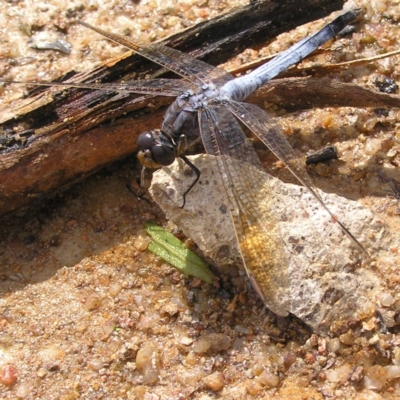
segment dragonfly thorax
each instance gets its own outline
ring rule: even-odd
[[[203,96],[192,94],[191,95],[178,97],[169,107],[166,113],[160,130],[147,131],[139,135],[138,142],[138,152],[137,157],[144,167],[151,169],[155,169],[172,164],[176,157],[187,151],[186,144],[195,143],[200,140],[197,121],[197,107],[202,107]],[[180,140],[182,136],[186,137],[184,141]]]

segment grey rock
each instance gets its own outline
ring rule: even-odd
[[[354,250],[354,245],[306,189],[300,186],[285,183],[244,163],[241,168],[249,168],[248,173],[259,174],[260,184],[255,195],[269,203],[269,217],[280,236],[276,241],[282,245],[286,258],[285,265],[278,265],[268,273],[279,276],[275,285],[269,288],[265,306],[280,315],[286,315],[290,312],[300,318],[317,333],[325,335],[332,329],[332,325],[351,320],[365,320],[375,315],[377,295],[383,291],[370,259],[366,260]],[[194,240],[207,257],[211,258],[218,267],[242,262],[230,213],[234,211],[228,203],[220,177],[213,173],[208,155],[191,156],[192,161],[201,172],[200,180],[187,195],[185,207],[181,208],[183,201],[183,194],[195,177],[187,173],[187,167],[180,161],[155,173],[150,191],[153,198],[161,207],[169,220],[181,228],[185,235]],[[320,192],[322,199],[333,213],[365,247],[373,258],[383,252],[387,252],[388,235],[383,224],[370,211],[359,203],[334,195]]]

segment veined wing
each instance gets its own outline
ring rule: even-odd
[[[211,158],[214,170],[220,174],[229,202],[231,217],[234,225],[239,246],[246,271],[253,286],[268,308],[279,315],[286,316],[290,305],[282,303],[277,295],[278,290],[287,290],[288,277],[286,268],[287,262],[278,226],[271,210],[272,200],[268,174],[262,173],[262,165],[250,141],[243,132],[237,120],[222,106],[212,106],[199,112],[199,123],[203,140],[207,153],[216,157]]]
[[[330,215],[335,222],[339,224],[345,234],[349,237],[359,250],[369,258],[367,251],[364,248],[351,233],[330,211],[323,202],[307,172],[297,158],[291,146],[287,140],[284,134],[279,127],[264,110],[252,104],[230,101],[225,104],[229,110],[245,125],[287,166],[292,173],[310,192]]]
[[[83,22],[79,21],[80,24],[95,31],[111,40],[132,50],[136,53],[164,67],[197,85],[204,85],[213,82],[220,84],[225,83],[233,79],[232,75],[222,69],[210,65],[204,62],[179,51],[165,46],[161,44],[153,44],[146,46],[141,45],[130,38],[108,32]]]
[[[31,84],[37,86],[47,86],[52,87],[56,86],[65,87],[98,90],[135,93],[176,97],[189,90],[193,90],[194,86],[190,83],[186,81],[175,79],[151,79],[147,80],[142,80],[118,83],[96,83],[74,82],[58,82],[14,81],[0,80],[0,82],[18,83],[25,84]]]

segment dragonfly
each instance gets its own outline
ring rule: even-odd
[[[146,189],[149,185],[149,177],[153,171],[173,163],[179,157],[193,170],[196,176],[193,182],[183,195],[183,208],[186,196],[197,182],[200,174],[198,170],[185,155],[196,143],[202,143],[216,174],[221,177],[245,270],[254,289],[267,307],[279,315],[288,315],[277,300],[269,296],[269,288],[280,283],[279,270],[286,264],[286,256],[277,231],[271,223],[274,219],[269,211],[268,198],[260,199],[255,195],[259,184],[258,175],[250,172],[252,168],[263,170],[262,165],[249,137],[245,134],[242,126],[247,127],[291,172],[329,214],[333,222],[337,223],[362,254],[369,257],[363,246],[333,214],[324,203],[303,164],[298,158],[278,124],[263,110],[257,106],[243,102],[247,97],[268,81],[299,62],[319,47],[334,37],[349,24],[357,19],[362,11],[355,9],[342,14],[317,32],[305,38],[260,67],[245,75],[236,78],[223,69],[208,64],[189,55],[157,43],[145,46],[130,38],[106,31],[83,22],[78,23],[90,29],[171,71],[184,79],[153,79],[116,83],[46,83],[50,86],[56,85],[113,91],[122,91],[175,97],[174,101],[167,110],[160,129],[142,133],[138,139],[138,158],[142,165],[141,186]],[[42,85],[45,83],[29,82]]]

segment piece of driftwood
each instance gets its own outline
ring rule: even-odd
[[[20,208],[96,171],[103,166],[128,155],[136,150],[136,137],[143,131],[159,127],[166,107],[173,100],[169,98],[76,89],[51,88],[34,94],[0,111],[0,216]],[[165,44],[182,50],[213,64],[219,64],[246,48],[266,42],[280,33],[291,29],[296,26],[321,17],[342,7],[344,1],[332,0],[304,0],[300,1],[256,1],[245,7],[210,21],[203,23],[165,40]],[[125,81],[144,76],[157,77],[163,72],[143,58],[127,53],[111,60],[92,71],[73,75],[73,82],[110,82],[120,79]]]
[[[277,104],[281,107],[292,110],[307,109],[317,107],[358,107],[362,108],[369,107],[389,107],[400,108],[400,96],[396,95],[378,92],[379,91],[351,83],[346,83],[328,78],[300,77],[292,77],[283,79],[276,79],[268,82],[264,85],[247,100],[260,105],[266,101]]]

